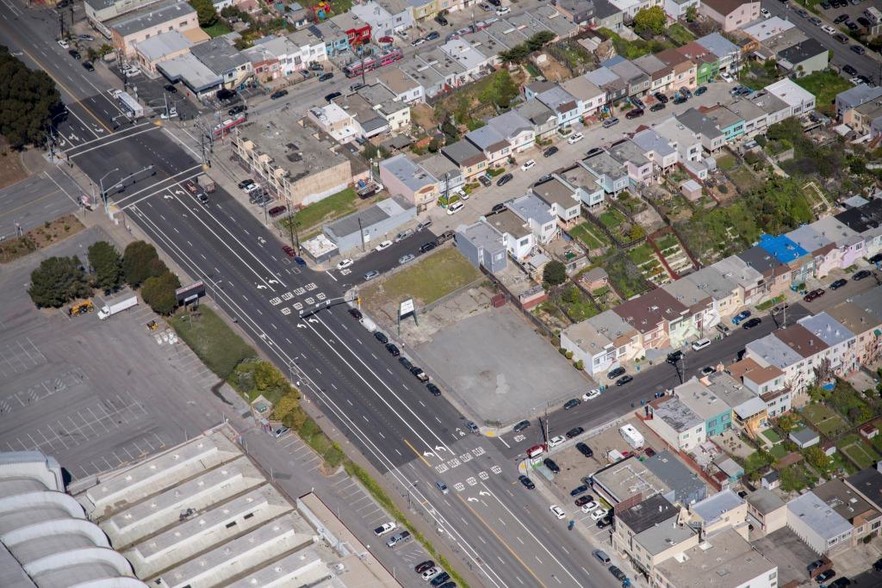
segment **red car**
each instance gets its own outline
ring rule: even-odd
[[[292,247],[288,245],[283,245],[282,249],[289,257],[293,258],[297,255],[295,251]]]
[[[269,216],[274,218],[286,212],[288,208],[285,206],[277,206],[268,210]]]
[[[807,294],[803,298],[805,302],[810,302],[822,296],[825,292],[823,289],[819,288],[812,291]]]

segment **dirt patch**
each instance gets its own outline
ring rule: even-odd
[[[414,104],[411,108],[411,118],[413,123],[418,127],[425,130],[431,129],[437,126],[434,116],[435,112],[433,108],[427,104],[419,103],[421,104]]]
[[[4,188],[24,179],[29,175],[21,161],[21,154],[17,151],[10,148],[8,142],[4,137],[0,136],[0,189]]]
[[[563,81],[572,77],[572,74],[567,66],[561,63],[547,52],[540,55],[545,59],[537,59],[535,64],[540,70],[545,78],[550,81]]]
[[[32,252],[49,246],[76,234],[86,227],[72,214],[68,214],[29,231],[20,237],[3,241],[0,245],[0,263],[7,263],[27,255]]]

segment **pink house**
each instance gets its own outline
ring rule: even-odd
[[[865,243],[863,237],[833,216],[823,218],[809,225],[815,231],[835,244],[839,258],[838,267],[843,269],[851,266],[864,256],[865,250]]]

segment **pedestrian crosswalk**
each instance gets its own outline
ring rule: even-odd
[[[299,312],[308,307],[326,301],[328,298],[327,294],[319,290],[317,284],[312,282],[285,292],[268,300],[272,306],[279,307],[280,312],[285,316],[289,316],[294,312]]]

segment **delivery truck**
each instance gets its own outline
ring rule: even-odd
[[[110,302],[98,310],[98,317],[102,320],[106,319],[118,313],[138,305],[138,300],[136,295],[132,294],[112,302]]]
[[[214,192],[216,189],[216,184],[210,177],[203,173],[197,177],[197,183],[203,188],[205,192],[210,193]]]

